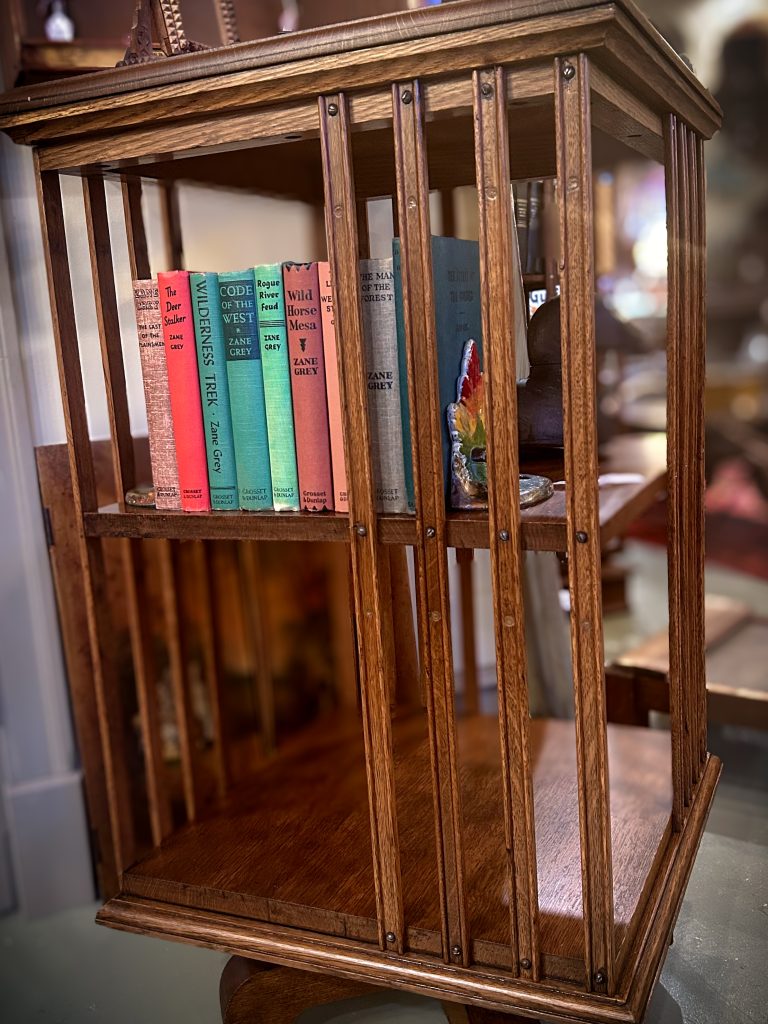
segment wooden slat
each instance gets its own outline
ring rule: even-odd
[[[672,824],[675,831],[681,830],[684,822],[687,793],[686,778],[685,707],[683,666],[685,661],[684,593],[682,589],[684,552],[681,525],[682,494],[681,481],[683,452],[682,442],[685,426],[682,409],[684,395],[681,334],[680,223],[678,199],[679,178],[677,138],[679,127],[676,117],[670,113],[665,120],[665,176],[667,220],[668,272],[667,341],[667,385],[668,539],[669,667],[673,788]]]
[[[539,918],[532,778],[533,774],[529,734],[529,711],[522,577],[522,550],[519,499],[519,481],[515,350],[509,341],[516,336],[515,324],[526,319],[526,310],[516,297],[522,294],[514,277],[512,217],[505,79],[502,67],[474,72],[475,146],[479,208],[480,269],[485,359],[490,557],[494,604],[494,619],[506,845],[510,859],[510,899],[512,966],[523,978],[540,979]]]
[[[690,450],[691,460],[687,468],[691,478],[689,493],[689,513],[691,520],[691,540],[689,555],[689,578],[690,596],[688,606],[691,653],[690,673],[692,717],[691,724],[692,784],[697,786],[706,754],[705,639],[704,632],[704,511],[703,506],[704,484],[704,440],[703,419],[704,397],[704,323],[705,283],[702,277],[704,239],[702,232],[704,215],[703,182],[698,165],[698,139],[689,128],[686,132],[686,151],[690,209],[689,213],[690,243],[688,252],[690,283],[689,293],[690,322],[687,346],[690,350],[691,417],[690,422],[691,439]]]
[[[97,497],[80,362],[60,186],[58,174],[41,171],[37,165],[38,192],[55,343],[72,479],[75,516],[78,522],[79,553],[83,574],[90,643],[115,862],[118,874],[135,858],[135,836],[131,813],[130,782],[127,774],[118,680],[112,658],[115,648],[112,638],[112,626],[105,600],[106,587],[105,570],[101,542],[84,536],[81,518],[84,512],[97,510]]]
[[[678,189],[678,207],[680,250],[679,282],[680,378],[676,391],[680,417],[678,451],[681,460],[679,472],[679,495],[680,505],[678,513],[681,535],[680,555],[681,595],[684,620],[681,672],[684,709],[684,725],[683,734],[685,745],[684,778],[685,805],[690,807],[694,778],[694,714],[693,697],[695,686],[693,671],[695,655],[693,651],[693,634],[688,605],[691,594],[692,531],[693,527],[691,502],[693,498],[691,470],[693,397],[691,329],[692,321],[691,296],[692,283],[690,260],[691,249],[689,175],[687,147],[687,126],[678,121],[677,141]]]
[[[697,674],[695,682],[698,697],[698,754],[700,770],[706,769],[707,761],[707,677],[705,661],[706,636],[705,613],[705,501],[705,393],[707,350],[707,185],[705,178],[705,158],[703,154],[703,138],[694,134],[694,170],[696,190],[696,247],[697,291],[695,365],[696,399],[696,428],[693,466],[696,476],[695,490],[696,504],[694,511],[696,526],[695,556],[696,560],[694,585],[696,589],[693,611],[698,653],[695,667]]]
[[[125,539],[122,551],[136,689],[139,708],[149,810],[153,841],[158,844],[173,827],[162,746],[156,664],[152,656],[152,633],[147,619],[148,605],[145,587],[141,542],[137,539]],[[141,182],[131,181],[122,184],[124,216],[130,267],[132,279],[145,279],[151,276],[147,242],[141,203]],[[169,543],[166,539],[158,542],[158,550],[168,549]],[[125,385],[122,376],[115,376],[124,389]]]
[[[128,246],[129,260],[132,279],[148,279],[151,273],[147,242],[142,209],[142,187],[140,179],[122,179],[122,191]]]
[[[178,190],[177,184],[173,181],[163,181],[160,185],[160,201],[166,252],[166,269],[184,269],[184,260]]]
[[[193,711],[187,656],[182,639],[182,625],[179,597],[179,572],[177,544],[167,543],[160,546],[158,559],[164,620],[164,633],[168,652],[171,689],[177,730],[184,801],[187,818],[192,821],[198,817],[203,803],[199,758],[198,730]]]
[[[256,698],[259,710],[259,719],[264,753],[273,753],[276,743],[275,707],[271,664],[267,647],[267,634],[263,619],[263,589],[260,584],[261,571],[258,545],[250,540],[237,544],[237,554],[242,598],[253,664]]]
[[[125,593],[141,734],[150,825],[153,843],[157,845],[171,833],[173,825],[166,770],[163,755],[157,685],[157,666],[153,655],[154,639],[148,620],[142,549],[142,541],[124,538],[120,543],[124,570]]]
[[[100,176],[92,175],[83,179],[84,204],[96,311],[111,436],[116,493],[120,507],[125,508],[125,491],[136,484],[133,451],[117,304],[104,179]]]
[[[358,263],[358,244],[350,133],[346,96],[339,94],[319,98],[320,125],[328,248],[334,289],[336,326],[341,343],[338,347],[350,511],[348,522],[352,560],[366,762],[369,792],[379,946],[402,953],[404,936],[403,902],[395,796],[391,720],[388,707],[387,676],[380,625],[384,615],[389,615],[388,596],[383,591],[380,569],[382,551],[378,537],[369,428]]]
[[[459,573],[459,583],[461,614],[461,634],[464,671],[463,678],[463,714],[477,714],[479,709],[478,672],[474,615],[473,574],[473,563],[474,553],[471,548],[461,548],[456,550],[456,557]]]
[[[465,900],[460,798],[455,729],[455,714],[446,539],[445,491],[442,470],[442,413],[439,398],[429,210],[429,188],[420,83],[415,80],[394,84],[392,94],[403,300],[406,341],[416,515],[416,568],[422,662],[424,669],[435,800],[436,842],[441,890],[443,953],[445,961],[468,964],[470,950]]]
[[[587,988],[599,992],[614,992],[614,924],[601,595],[597,442],[592,176],[589,69],[588,59],[582,54],[554,61],[558,183],[560,198],[561,253],[563,258],[561,317],[566,498],[568,515],[567,542],[571,604],[571,642],[576,722],[579,804],[582,850],[582,874]]]
[[[217,792],[221,797],[225,794],[228,784],[228,766],[226,754],[225,712],[219,666],[221,662],[214,617],[212,597],[213,591],[212,567],[210,559],[210,542],[201,541],[193,543],[194,563],[196,573],[200,620],[200,630],[198,636],[202,650],[204,671],[213,736],[213,763]]]

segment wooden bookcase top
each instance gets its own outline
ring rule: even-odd
[[[630,0],[522,0],[511,5],[507,0],[464,0],[456,3],[331,26],[85,75],[74,79],[13,90],[0,99],[0,127],[18,141],[46,145],[93,131],[104,132],[150,121],[154,127],[197,113],[208,117],[225,112],[290,101],[328,91],[371,89],[408,76],[438,77],[482,64],[540,60],[580,50],[657,113],[676,112],[705,138],[711,137],[721,123],[719,106],[681,58]]]

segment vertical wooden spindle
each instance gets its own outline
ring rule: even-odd
[[[697,253],[698,289],[696,367],[696,375],[698,398],[698,413],[696,417],[695,460],[697,505],[695,511],[697,530],[696,552],[695,609],[697,636],[697,685],[699,714],[699,730],[698,745],[700,764],[704,765],[707,758],[707,712],[704,597],[705,593],[705,524],[704,509],[705,475],[704,449],[705,445],[705,396],[707,312],[706,305],[706,189],[703,138],[695,135],[695,172],[697,192],[697,232],[696,243]]]
[[[121,542],[132,649],[146,776],[147,795],[153,840],[157,845],[173,829],[166,768],[163,757],[157,683],[157,667],[152,653],[151,630],[147,620],[148,604],[145,585],[142,546],[141,541],[127,539]],[[148,279],[151,273],[141,200],[142,192],[140,180],[127,179],[122,182],[123,206],[130,267],[132,279]],[[168,547],[169,541],[161,540],[154,545],[159,552]]]
[[[168,647],[169,669],[178,740],[184,802],[187,818],[191,821],[197,818],[202,807],[203,799],[199,758],[198,727],[193,711],[187,656],[182,639],[182,627],[179,590],[178,541],[161,545],[159,552],[159,566],[166,642]]]
[[[513,276],[511,200],[505,78],[502,68],[474,72],[475,151],[479,207],[481,288],[486,369],[486,395],[489,522],[491,567],[495,614],[495,638],[506,843],[510,859],[510,900],[513,967],[522,977],[539,979],[539,918],[531,752],[522,577],[522,547],[520,522],[516,374],[515,351],[509,340],[516,336],[515,324],[525,319],[525,308],[515,300],[521,291]]]
[[[690,459],[692,452],[695,383],[693,379],[692,326],[691,290],[693,286],[691,260],[691,208],[687,137],[687,127],[678,121],[677,144],[680,280],[679,300],[680,312],[680,378],[681,390],[677,393],[681,416],[679,426],[679,451],[681,458],[679,477],[680,503],[678,515],[682,535],[680,568],[685,625],[681,638],[683,645],[682,677],[684,709],[683,732],[685,747],[684,789],[686,807],[690,806],[694,779],[695,687],[694,666],[697,658],[693,650],[693,625],[689,603],[692,598],[692,546],[694,542],[694,500],[692,470]]]
[[[60,185],[58,173],[43,171],[36,165],[43,243],[50,295],[53,329],[69,452],[80,559],[82,567],[90,645],[115,864],[118,875],[135,859],[136,848],[131,806],[131,788],[128,774],[118,676],[113,660],[115,649],[112,624],[106,601],[106,575],[101,541],[84,536],[82,513],[96,511],[98,507],[96,485],[87,419],[80,361]]]
[[[276,746],[276,728],[274,694],[271,663],[267,646],[267,631],[264,624],[263,591],[260,585],[261,570],[259,545],[255,542],[243,541],[236,545],[243,606],[254,671],[255,689],[264,754],[272,754]]]
[[[689,548],[689,599],[687,603],[689,609],[691,710],[691,751],[692,785],[697,786],[706,752],[706,719],[704,607],[704,395],[705,361],[705,284],[702,274],[704,254],[703,224],[704,216],[704,191],[702,170],[699,166],[700,141],[691,129],[686,129],[686,156],[690,207],[689,218],[688,276],[690,281],[688,297],[690,307],[688,336],[686,346],[690,350],[689,373],[691,393],[690,416],[690,459],[688,470],[690,476],[688,513],[690,517],[691,541]]]
[[[476,715],[479,710],[479,692],[476,637],[474,615],[473,571],[474,551],[470,548],[456,548],[456,557],[459,573],[459,586],[461,613],[461,636],[464,671],[463,680],[463,710],[466,715]]]
[[[133,445],[131,433],[112,256],[104,178],[99,175],[89,175],[83,179],[84,204],[98,329],[110,427],[112,456],[116,495],[120,509],[125,510],[125,491],[136,485]]]
[[[595,304],[589,63],[585,55],[555,59],[555,109],[558,186],[560,193],[560,249],[563,257],[561,319],[568,566],[571,604],[571,645],[574,688],[578,791],[582,858],[582,893],[584,913],[586,986],[590,991],[614,992],[614,921],[606,713],[600,572],[601,559],[599,513],[596,410]]]
[[[423,121],[423,105],[419,84],[416,80],[394,84],[392,94],[403,300],[407,356],[417,541],[415,545],[422,663],[424,667],[436,818],[436,831],[444,960],[468,965],[470,956],[464,886],[464,865],[456,735],[446,539],[445,489],[443,480],[442,427],[444,414],[439,401],[436,335],[432,272],[429,191]]]
[[[388,706],[388,678],[380,624],[386,616],[391,616],[391,594],[383,590],[380,566],[383,553],[378,538],[367,401],[358,260],[357,222],[348,110],[344,94],[319,98],[320,128],[324,181],[327,240],[333,280],[341,394],[344,417],[345,456],[348,475],[350,514],[349,518],[365,748],[370,805],[373,854],[380,947],[402,953],[405,937],[390,714]]]
[[[228,785],[228,769],[225,728],[226,715],[223,701],[222,684],[219,672],[220,659],[212,603],[213,582],[209,540],[194,542],[193,549],[200,617],[199,640],[201,644],[213,739],[213,764],[217,791],[220,796],[225,795]]]
[[[683,398],[685,391],[682,366],[680,252],[681,244],[680,233],[677,136],[679,131],[677,119],[670,113],[664,122],[668,265],[667,337],[667,446],[668,538],[669,672],[673,795],[672,828],[680,832],[684,823],[687,794],[687,773],[685,727],[686,705],[684,691],[685,640],[683,575],[684,541],[681,518],[682,500],[681,488],[684,424]]]

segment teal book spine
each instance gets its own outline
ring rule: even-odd
[[[479,244],[475,241],[458,239],[451,237],[433,236],[431,242],[440,413],[444,485],[447,498],[450,494],[450,464],[451,442],[447,418],[447,405],[456,401],[457,383],[460,375],[465,343],[470,339],[475,340],[482,364],[482,319],[480,297]],[[401,372],[401,406],[403,410],[403,442],[410,444],[410,422],[406,419],[407,385],[403,396],[403,385],[406,357],[399,239],[393,239],[399,357]],[[412,485],[412,469],[406,456],[406,488]],[[408,491],[409,502],[412,494]]]
[[[217,274],[211,273],[191,273],[190,278],[191,299],[197,352],[211,503],[213,510],[237,510],[239,501],[227,374],[225,345],[218,294]]]
[[[273,507],[267,424],[264,397],[262,363],[259,341],[254,277],[252,270],[218,274],[218,288],[224,340],[240,508],[251,510],[265,510]]]
[[[259,340],[263,373],[263,385],[267,424],[273,500],[274,508],[279,511],[299,511],[300,505],[291,386],[286,317],[281,264],[268,264],[254,267]]]
[[[402,287],[400,241],[397,237],[393,241],[393,263],[396,329],[397,333],[399,380],[405,486],[407,503],[410,510],[415,509],[415,497],[411,442],[410,409],[408,389],[407,359]]]
[[[438,386],[440,407],[444,481],[446,496],[450,496],[451,484],[450,469],[451,441],[447,417],[448,405],[456,401],[458,383],[466,342],[472,338],[476,343],[480,360],[483,366],[482,321],[480,290],[479,244],[475,241],[438,236],[432,236],[433,285],[438,361]]]

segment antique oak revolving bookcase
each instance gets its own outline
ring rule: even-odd
[[[11,93],[0,103],[0,125],[14,140],[34,147],[57,354],[64,407],[108,812],[100,838],[107,898],[100,923],[338,977],[436,995],[444,1000],[537,1018],[614,1022],[641,1020],[664,957],[717,781],[720,764],[707,754],[703,646],[704,143],[719,126],[714,100],[629,0],[495,0],[461,3],[176,57]],[[127,508],[121,498],[136,481],[106,197],[120,182],[133,276],[150,275],[140,184],[150,179],[195,181],[297,199],[322,207],[333,282],[351,512],[347,514],[187,513]],[[198,750],[180,733],[185,822],[169,812],[167,769],[159,750],[137,564],[142,544],[225,540],[241,543],[324,542],[346,546],[351,566],[359,694],[345,714],[329,711],[261,755],[235,783],[224,773],[210,799],[196,792]],[[592,154],[596,144],[627,148],[663,165],[667,187],[667,471],[602,488],[597,432]],[[490,502],[488,512],[447,512],[443,476],[430,235],[430,191],[477,186]],[[516,297],[510,181],[554,178],[559,201],[564,443],[559,471],[566,485],[538,507],[519,509],[514,324],[524,313]],[[668,490],[670,732],[609,724],[606,713],[600,580],[601,550],[655,497],[660,485]],[[357,261],[367,251],[366,201],[389,196],[400,242],[416,515],[376,515]],[[574,719],[531,718],[527,683],[522,562],[525,549],[567,553]],[[117,504],[99,507],[84,398],[61,190],[61,175],[81,175],[110,424]],[[450,549],[489,550],[498,701],[488,714],[464,714],[455,698],[448,571]],[[142,743],[141,802],[125,758],[103,554],[105,542],[122,545]],[[400,698],[389,555],[396,548],[413,551],[419,668],[416,693]],[[212,739],[220,758],[228,738],[220,731]]]

